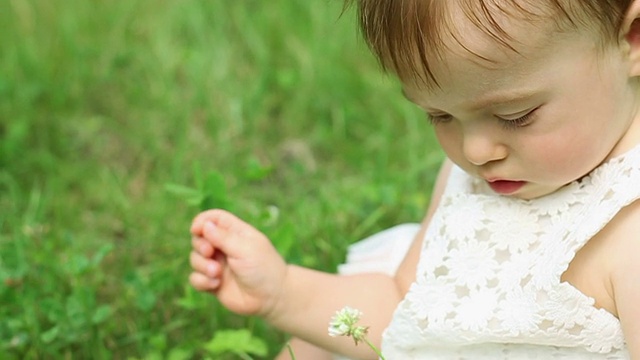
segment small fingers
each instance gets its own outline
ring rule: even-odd
[[[190,264],[193,270],[206,276],[210,278],[216,278],[220,276],[221,268],[221,264],[217,261],[210,258],[206,258],[202,256],[196,251],[192,251],[190,255]]]
[[[203,231],[203,227],[206,222],[216,222],[220,221],[220,219],[231,215],[230,213],[224,210],[218,209],[212,209],[200,213],[193,219],[190,230],[192,234],[197,236],[201,236]]]
[[[202,274],[197,272],[190,273],[189,280],[190,284],[198,291],[214,291],[219,287],[220,283],[220,279],[217,278],[213,279],[206,276]]]
[[[212,258],[213,255],[215,250],[211,243],[200,237],[195,237],[195,235],[192,239],[192,246],[193,250],[197,252],[202,256],[206,258]]]

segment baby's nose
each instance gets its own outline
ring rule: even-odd
[[[464,134],[463,152],[466,159],[472,164],[478,166],[483,165],[490,162],[504,159],[507,155],[507,148],[494,137],[489,134],[478,132]]]

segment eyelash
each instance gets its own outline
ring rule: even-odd
[[[427,114],[427,117],[429,121],[432,125],[435,125],[448,122],[452,120],[452,116],[450,115],[435,115]]]
[[[537,107],[526,114],[516,119],[508,120],[501,119],[501,123],[506,130],[514,130],[518,128],[524,127],[531,124],[532,118],[535,114],[538,109]]]
[[[532,123],[532,118],[535,114],[538,109],[537,107],[526,114],[518,118],[509,120],[500,118],[498,117],[504,129],[509,130],[514,130],[518,128],[524,127]],[[428,118],[431,124],[434,125],[446,123],[452,120],[452,115],[428,115]]]

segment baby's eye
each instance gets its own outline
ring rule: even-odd
[[[500,120],[504,128],[508,130],[512,130],[530,125],[533,121],[534,116],[539,107],[531,110],[527,112],[523,115],[512,118],[497,116]]]
[[[450,122],[453,118],[451,115],[447,114],[427,114],[427,117],[431,123],[435,125],[437,124]]]

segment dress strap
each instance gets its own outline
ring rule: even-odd
[[[558,276],[564,272],[575,255],[585,244],[605,227],[623,208],[640,199],[640,145],[627,153],[611,160],[595,170],[580,183],[580,191],[590,195],[583,197],[582,211],[576,212],[574,221],[568,222],[568,226],[566,240],[568,260]]]
[[[632,203],[640,198],[640,151],[634,151],[625,156],[614,159],[596,170],[590,178],[594,190],[597,194],[596,201],[593,202],[591,208],[582,221],[582,225],[575,234],[594,235],[603,228],[594,225],[598,219],[603,217],[608,221],[600,223],[606,224],[617,214],[619,210]]]

